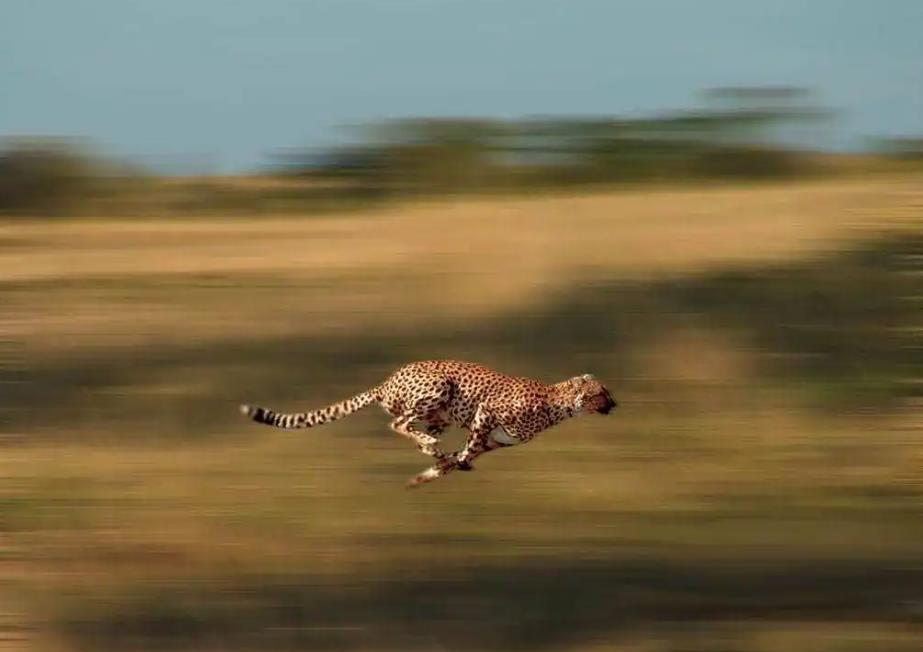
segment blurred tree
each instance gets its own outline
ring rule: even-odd
[[[617,182],[656,179],[787,176],[805,170],[806,158],[781,136],[778,128],[812,123],[829,116],[831,112],[815,107],[809,90],[790,87],[770,88],[725,88],[706,92],[706,108],[633,119],[585,116],[520,119],[515,121],[455,118],[394,120],[368,126],[362,131],[363,143],[335,150],[324,156],[301,155],[301,169],[312,175],[333,175],[353,180],[357,187],[393,193],[465,191],[509,187]],[[299,156],[289,157],[289,169],[299,170]]]

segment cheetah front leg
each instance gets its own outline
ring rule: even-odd
[[[435,480],[454,471],[473,471],[472,462],[478,457],[488,452],[510,446],[490,439],[489,433],[485,434],[478,433],[471,436],[468,440],[463,450],[457,453],[446,456],[433,466],[413,478],[407,483],[407,487],[415,487]]]
[[[470,463],[483,453],[506,446],[491,439],[490,434],[494,427],[493,419],[489,415],[486,410],[479,408],[471,425],[471,432],[464,448],[458,452],[440,459],[437,463],[408,481],[407,486],[412,488],[435,480],[455,470],[468,471],[474,470]]]

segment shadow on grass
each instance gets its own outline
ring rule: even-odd
[[[727,621],[789,622],[795,621],[923,623],[923,572],[919,564],[907,568],[886,562],[761,563],[733,564],[608,559],[582,562],[550,562],[526,566],[469,568],[463,577],[445,578],[426,566],[394,578],[359,578],[351,583],[323,582],[311,577],[251,578],[200,584],[177,583],[121,597],[88,596],[61,623],[62,633],[80,648],[100,650],[153,649],[383,649],[512,650],[553,649],[571,643],[635,632],[651,633],[680,624],[712,625]]]
[[[759,268],[750,267],[663,282],[630,285],[616,280],[583,285],[549,298],[544,307],[485,321],[406,335],[378,333],[358,337],[294,338],[130,350],[26,368],[16,365],[0,366],[0,411],[12,427],[30,430],[39,425],[92,424],[129,433],[135,427],[150,435],[150,423],[159,423],[164,436],[195,437],[222,430],[235,416],[235,403],[270,400],[276,405],[337,400],[379,382],[393,368],[412,359],[447,357],[478,360],[509,371],[554,380],[590,370],[612,379],[643,376],[643,369],[632,369],[632,355],[650,344],[653,336],[690,327],[734,333],[750,344],[761,376],[797,385],[813,405],[827,409],[888,409],[901,399],[921,392],[923,353],[919,332],[920,298],[923,294],[923,236],[882,238],[858,249],[803,262]],[[215,380],[207,391],[162,395],[143,391],[146,379],[204,371]]]

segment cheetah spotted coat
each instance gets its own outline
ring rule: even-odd
[[[482,454],[500,448],[528,442],[540,432],[581,413],[608,413],[617,405],[609,391],[591,375],[578,376],[550,386],[533,379],[508,376],[474,363],[446,360],[415,362],[398,369],[380,385],[348,399],[319,410],[301,413],[285,414],[259,407],[242,406],[240,411],[257,422],[288,429],[313,427],[339,419],[377,401],[393,418],[390,427],[397,433],[415,442],[420,451],[436,459],[435,464],[410,480],[407,486],[416,486],[439,478],[454,470],[470,471],[474,460]],[[452,424],[470,431],[465,446],[459,451],[447,455],[438,447],[439,436]]]

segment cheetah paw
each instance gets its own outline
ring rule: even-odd
[[[432,481],[438,478],[442,475],[438,469],[434,468],[430,468],[409,480],[406,484],[406,488],[414,488],[418,486]]]

